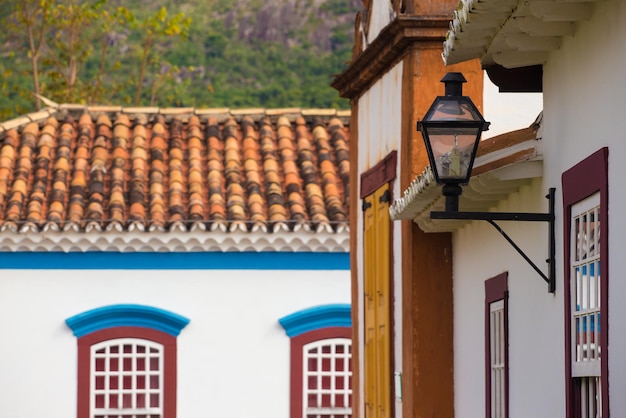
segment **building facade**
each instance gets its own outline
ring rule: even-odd
[[[427,157],[415,125],[441,90],[438,82],[448,70],[441,60],[441,50],[456,1],[364,1],[364,10],[356,16],[354,54],[349,67],[334,80],[333,85],[342,96],[350,99],[352,112],[351,135],[351,254],[353,324],[354,414],[360,417],[453,417],[453,358],[451,234],[425,234],[413,223],[390,222],[389,207],[427,166]],[[469,81],[467,91],[481,108],[483,75],[478,60],[453,66],[453,71],[463,71]]]
[[[335,111],[275,110],[222,110],[95,107],[63,105],[0,124],[0,315],[3,332],[0,360],[1,416],[19,418],[56,415],[83,418],[141,417],[178,418],[207,414],[223,416],[349,416],[351,412],[349,234],[347,215],[349,116]],[[294,376],[308,376],[305,385]]]
[[[626,173],[620,159],[626,149],[617,125],[621,119],[618,102],[625,92],[619,70],[626,61],[622,46],[626,40],[626,31],[620,23],[626,16],[625,4],[617,0],[568,3],[547,1],[513,2],[490,0],[482,2],[461,1],[442,50],[445,62],[450,65],[476,58],[502,91],[543,91],[544,110],[533,126],[483,141],[473,178],[463,192],[459,210],[544,213],[548,212],[547,190],[555,187],[555,291],[551,293],[539,274],[487,222],[434,221],[428,213],[442,203],[438,188],[429,182],[428,172],[416,177],[415,184],[392,205],[392,218],[410,220],[426,232],[451,232],[454,321],[454,408],[456,417],[618,417],[626,414],[626,403],[620,393],[624,383],[623,362],[626,340],[620,321],[626,313],[620,299],[626,290],[618,277],[626,267],[619,253],[624,244],[621,233],[626,225],[619,209],[625,198],[619,183]],[[502,222],[502,228],[542,271],[548,273],[549,234],[547,224],[523,222]]]

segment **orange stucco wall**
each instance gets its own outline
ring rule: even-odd
[[[419,16],[430,16],[437,15],[452,16],[452,12],[456,7],[459,2],[458,0],[410,0],[405,2],[405,7],[409,12]]]
[[[402,221],[402,301],[403,369],[404,373],[402,417],[420,418],[424,417],[452,418],[454,414],[453,345],[452,247],[450,234],[425,234],[411,221]],[[414,47],[404,60],[403,101],[403,136],[400,177],[402,191],[429,163],[421,135],[416,129],[416,124],[429,108],[436,96],[444,95],[444,86],[440,81],[447,72],[455,71],[462,72],[468,81],[464,86],[464,94],[469,96],[482,111],[483,72],[477,60],[445,68],[441,59],[441,46],[433,43]]]
[[[409,105],[412,109],[409,122],[410,136],[412,141],[411,152],[408,153],[411,160],[411,177],[409,181],[422,172],[428,164],[428,159],[421,134],[416,129],[416,124],[425,114],[436,97],[444,94],[444,85],[439,81],[449,72],[462,72],[468,82],[463,85],[463,94],[470,97],[482,113],[483,72],[477,60],[446,67],[442,62],[440,45],[430,45],[422,48],[416,48],[408,59],[405,68],[410,67],[409,75],[405,74],[405,87],[413,94],[407,94],[406,100],[411,101]],[[403,187],[409,186],[407,182]]]
[[[380,80],[399,62],[402,67],[401,123],[398,178],[400,190],[404,190],[415,177],[422,172],[428,163],[421,135],[416,129],[417,121],[424,115],[437,95],[444,95],[444,87],[440,80],[449,71],[461,71],[469,82],[464,85],[464,91],[482,111],[483,74],[479,62],[475,61],[444,68],[441,52],[450,17],[458,0],[415,0],[403,3],[405,14],[391,23],[365,51],[357,55],[349,68],[337,78],[334,85],[344,97],[350,97],[352,106],[351,135],[351,185],[357,185],[360,174],[371,167],[359,167],[359,147],[367,149],[368,144],[364,142],[367,132],[358,133],[359,98]],[[392,237],[394,241],[401,239],[401,254],[393,253],[394,273],[400,269],[401,277],[396,277],[394,286],[401,285],[402,327],[394,329],[394,333],[402,335],[401,359],[402,373],[402,403],[395,403],[395,415],[402,414],[402,418],[450,418],[454,417],[453,363],[452,250],[450,234],[425,234],[411,221],[402,221],[399,234]],[[359,352],[362,325],[359,321],[359,281],[362,276],[363,260],[358,259],[359,237],[357,221],[362,214],[358,197],[360,191],[352,190],[350,196],[352,294],[353,324],[353,368],[354,372],[353,417],[364,418],[360,395],[363,370],[359,369],[363,353]],[[368,54],[373,49],[377,55]],[[377,113],[369,117],[380,117]],[[393,309],[399,309],[399,302]]]

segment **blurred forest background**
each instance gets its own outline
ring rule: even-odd
[[[57,103],[110,104],[129,106],[251,107],[349,108],[349,103],[330,87],[333,76],[344,69],[351,56],[355,15],[362,4],[360,0],[117,0],[1,0],[0,17],[0,121],[46,106],[44,97]]]

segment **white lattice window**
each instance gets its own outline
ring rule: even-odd
[[[505,317],[504,300],[500,300],[490,304],[490,354],[491,392],[490,396],[491,408],[491,418],[505,418],[506,387],[505,364],[506,359],[505,350]]]
[[[303,346],[304,363],[303,378],[303,416],[309,418],[349,418],[351,414],[351,396],[352,392],[351,381],[351,340],[344,338],[334,338],[309,343]]]
[[[91,393],[91,404],[90,418],[161,418],[163,414],[163,348],[161,344],[146,340],[129,338],[123,338],[101,342],[91,347],[91,385],[93,389]]]
[[[581,418],[601,418],[602,414],[601,389],[601,349],[600,342],[601,296],[600,263],[601,259],[600,238],[600,193],[596,194],[576,204],[571,207],[572,224],[571,243],[571,307],[572,317],[571,321],[572,333],[572,377],[579,379],[578,386],[580,401]]]

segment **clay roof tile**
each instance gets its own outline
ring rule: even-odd
[[[34,123],[28,117],[1,123],[0,138],[0,231],[66,231],[85,232],[112,231],[180,231],[197,230],[218,231],[244,231],[323,230],[331,225],[347,225],[347,195],[349,175],[349,130],[335,111],[288,109],[158,109],[62,105],[59,109],[42,113]]]

